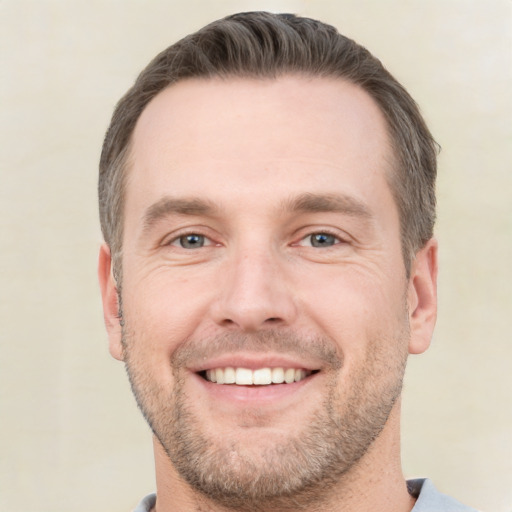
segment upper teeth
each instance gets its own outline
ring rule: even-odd
[[[297,369],[289,368],[285,369],[281,367],[275,368],[264,368],[253,370],[245,368],[239,368],[228,367],[224,368],[218,368],[206,370],[206,380],[220,384],[255,385],[265,385],[297,382],[307,377],[312,372],[302,369]]]

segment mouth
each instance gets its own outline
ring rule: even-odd
[[[198,375],[208,382],[215,383],[222,385],[243,386],[266,386],[288,384],[302,381],[319,372],[319,370],[309,370],[301,368],[267,367],[252,369],[241,367],[217,367],[198,372]]]

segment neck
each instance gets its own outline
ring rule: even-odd
[[[328,491],[322,490],[322,494],[312,501],[310,491],[308,501],[302,501],[299,496],[294,496],[292,500],[280,500],[271,504],[248,504],[245,512],[272,510],[276,512],[285,512],[300,510],[307,512],[365,512],[369,510],[379,510],[379,512],[410,512],[414,505],[415,500],[408,494],[400,463],[400,403],[397,401],[384,429],[365,455],[351,471],[346,474]],[[233,510],[216,504],[190,487],[178,474],[158,440],[154,439],[157,492],[156,512],[233,512]],[[238,506],[237,511],[242,511]]]

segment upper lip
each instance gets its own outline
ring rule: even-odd
[[[236,368],[245,368],[253,370],[264,368],[287,368],[302,369],[312,371],[321,369],[322,364],[318,361],[306,361],[296,358],[284,355],[254,354],[228,354],[201,362],[196,365],[189,367],[190,370],[196,373],[211,369],[231,367]]]

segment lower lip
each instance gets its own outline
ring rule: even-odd
[[[193,375],[198,382],[209,395],[214,399],[225,400],[229,401],[255,405],[263,405],[266,403],[271,403],[284,398],[289,397],[301,392],[315,380],[319,377],[318,373],[313,374],[300,381],[288,384],[255,385],[251,386],[243,386],[232,384],[219,384],[208,381],[202,377],[194,373]]]

